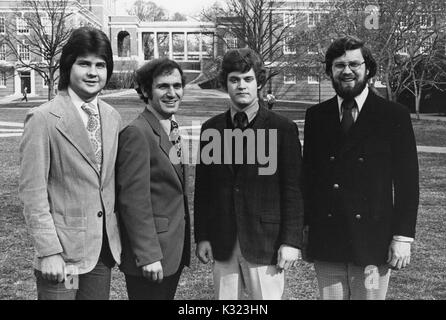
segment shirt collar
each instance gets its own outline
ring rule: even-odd
[[[250,106],[245,109],[241,109],[236,106],[233,104],[231,104],[230,111],[232,122],[234,118],[234,115],[238,112],[245,112],[247,116],[248,120],[248,124],[249,123],[254,119],[257,114],[259,109],[259,105],[258,100]]]
[[[354,98],[356,102],[358,109],[358,113],[362,111],[361,110],[367,98],[369,91],[369,89],[367,85],[362,92]],[[338,106],[339,109],[341,115],[342,113],[341,106],[344,99],[338,95],[337,94]]]
[[[167,135],[169,135],[171,130],[171,120],[176,121],[175,119],[175,115],[173,115],[167,119],[163,118],[160,113],[153,108],[150,104],[147,104],[146,107],[150,112],[152,112],[159,122],[162,128],[163,128]]]
[[[86,102],[79,97],[75,92],[75,91],[68,87],[68,95],[69,95],[72,102],[75,106],[77,109],[82,110],[81,108]],[[96,95],[95,98],[93,100],[89,102],[89,104],[93,104],[96,108],[98,111],[98,99]]]

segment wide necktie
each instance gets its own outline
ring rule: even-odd
[[[178,158],[182,159],[181,158],[181,136],[179,131],[179,127],[177,122],[173,120],[170,120],[171,124],[171,128],[170,132],[169,139],[175,147]]]
[[[234,124],[235,128],[237,128],[243,130],[248,126],[248,120],[247,116],[245,112],[237,112],[234,116]]]
[[[356,106],[356,102],[353,98],[348,100],[346,99],[342,102],[341,106],[342,114],[341,127],[344,134],[347,134],[351,126],[353,125],[354,121],[352,113],[353,108],[357,107]]]
[[[88,116],[87,129],[88,135],[93,148],[95,156],[96,162],[100,172],[101,169],[102,161],[103,154],[102,156],[102,140],[101,125],[98,111],[95,105],[89,103],[85,103],[81,108],[86,112]]]

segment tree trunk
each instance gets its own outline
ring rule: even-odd
[[[416,94],[415,101],[415,109],[418,121],[419,119],[420,121],[420,107],[421,101],[422,89],[420,88],[417,95]]]

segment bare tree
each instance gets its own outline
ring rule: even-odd
[[[60,66],[59,59],[63,46],[69,38],[72,29],[68,20],[72,14],[69,10],[69,0],[49,0],[39,1],[25,0],[20,2],[14,10],[12,19],[8,19],[5,34],[1,36],[0,41],[7,44],[10,52],[17,60],[16,69],[22,68],[35,70],[44,80],[48,86],[48,100],[52,98],[54,84],[57,79],[56,74]]]
[[[444,48],[438,44],[445,32],[446,3],[442,0],[414,0],[404,1],[392,0],[370,1],[360,0],[338,1],[328,1],[324,15],[315,27],[297,34],[294,40],[297,47],[304,45],[318,47],[318,53],[312,56],[298,55],[295,59],[302,65],[311,65],[311,63],[323,65],[324,59],[324,53],[333,39],[347,34],[357,36],[366,41],[373,51],[378,67],[377,79],[386,85],[386,93],[389,100],[395,101],[404,90],[409,90],[414,94],[416,107],[418,113],[422,89],[431,86],[438,87],[444,77]],[[373,13],[376,25],[367,24]],[[372,3],[379,10],[372,13],[369,8]]]
[[[266,0],[227,0],[223,7],[215,3],[201,14],[204,20],[216,22],[218,28],[217,37],[230,48],[235,45],[227,40],[235,41],[238,47],[249,47],[259,54],[265,62],[265,66],[269,69],[268,80],[279,73],[285,65],[284,63],[284,43],[296,26],[296,22],[292,19],[284,19],[283,13],[279,13],[282,4],[276,1]]]
[[[168,20],[168,18],[166,10],[155,3],[151,1],[142,0],[138,0],[134,2],[133,7],[127,11],[129,15],[134,15],[138,17],[142,21],[159,21]]]

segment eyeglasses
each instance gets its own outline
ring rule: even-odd
[[[355,62],[341,63],[337,63],[333,64],[334,68],[339,71],[342,71],[348,66],[350,70],[358,70],[361,66],[361,65],[365,63],[365,61],[361,62]]]

